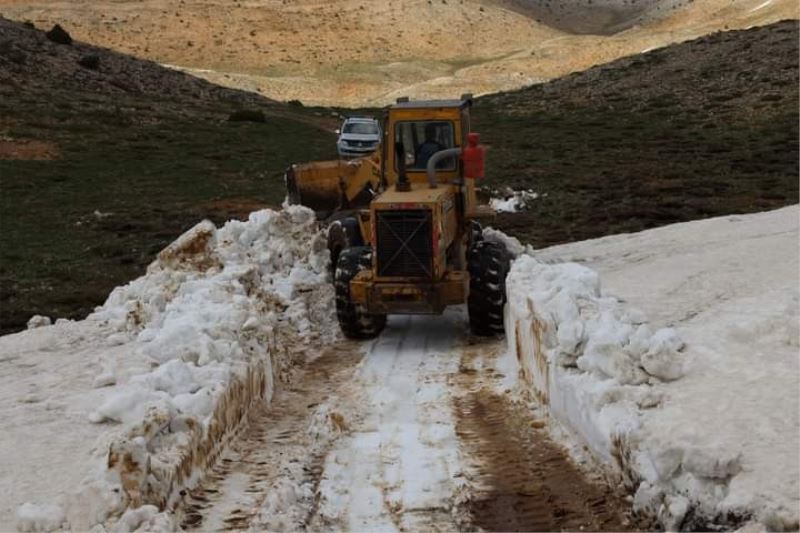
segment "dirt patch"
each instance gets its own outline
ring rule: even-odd
[[[493,367],[493,361],[505,345],[473,338],[464,350],[456,380],[465,394],[455,398],[456,431],[468,461],[472,492],[465,506],[471,524],[487,531],[628,531],[636,529],[630,515],[630,507],[623,498],[597,476],[576,464],[565,449],[549,437],[546,419],[536,416],[529,406],[511,401],[508,396],[495,392],[496,380],[502,377]]]
[[[532,420],[524,407],[512,404],[505,398],[484,388],[456,401],[458,417],[457,433],[473,455],[483,463],[478,480],[487,487],[478,492],[470,503],[470,513],[474,524],[488,531],[557,531],[561,530],[618,531],[632,530],[631,524],[624,516],[627,505],[621,499],[600,483],[591,481],[570,459],[566,450],[551,440],[544,428],[546,424],[543,420]]]
[[[28,139],[0,138],[0,160],[16,160],[39,161],[56,159],[61,154],[56,144],[50,142]]]

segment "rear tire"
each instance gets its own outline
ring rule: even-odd
[[[350,295],[350,283],[358,273],[371,267],[372,253],[371,247],[348,247],[339,254],[334,277],[337,317],[341,330],[346,337],[353,339],[369,339],[377,337],[386,326],[386,314],[369,314],[364,306],[353,302]]]
[[[504,307],[507,301],[506,288],[506,278],[510,268],[511,256],[501,243],[480,240],[472,245],[468,252],[468,266],[470,277],[470,291],[468,299],[468,312],[471,331],[476,335],[485,336],[500,335],[504,333]]]

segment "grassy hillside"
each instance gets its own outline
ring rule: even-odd
[[[335,157],[332,110],[285,106],[249,93],[225,89],[148,62],[78,43],[60,45],[47,40],[41,31],[0,18],[0,333],[21,329],[32,314],[78,318],[102,302],[113,287],[137,276],[165,244],[205,216],[219,222],[265,205],[278,205],[283,198],[282,172],[290,162]],[[796,20],[744,31],[722,33],[621,60],[545,84],[477,99],[473,112],[473,126],[490,146],[486,186],[536,190],[543,196],[522,213],[499,215],[495,225],[538,247],[723,214],[764,210],[798,202],[798,28]],[[265,122],[231,122],[228,115],[239,108],[263,112]]]
[[[557,243],[643,229],[670,223],[733,213],[760,211],[798,202],[798,21],[786,21],[759,28],[721,33],[628,58],[526,89],[477,99],[472,125],[490,145],[487,187],[532,188],[544,196],[531,205],[529,211],[516,215],[500,215],[496,225],[539,247]]]
[[[81,317],[103,301],[113,287],[139,275],[158,250],[200,219],[209,217],[219,222],[262,205],[279,205],[283,197],[282,172],[291,161],[336,156],[330,118],[276,104],[260,97],[218,87],[150,63],[82,44],[62,45],[47,40],[42,32],[0,18],[0,333],[20,329],[34,312],[56,317]],[[261,111],[265,122],[228,122],[230,112],[242,108]],[[98,57],[97,69],[80,65],[89,55]]]

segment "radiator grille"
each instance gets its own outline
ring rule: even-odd
[[[377,267],[379,276],[394,277],[432,277],[432,219],[431,210],[415,210],[377,211]]]

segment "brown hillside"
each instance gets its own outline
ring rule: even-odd
[[[299,99],[306,103],[353,106],[383,104],[402,94],[417,97],[453,96],[466,92],[480,94],[519,88],[649,49],[695,38],[718,30],[744,28],[799,16],[795,0],[638,0],[634,2],[616,0],[394,0],[388,3],[362,0],[261,0],[257,2],[231,2],[220,0],[66,1],[54,0],[4,0],[0,13],[19,21],[30,20],[43,29],[59,22],[79,39],[182,68],[220,84],[252,90],[278,100]]]

